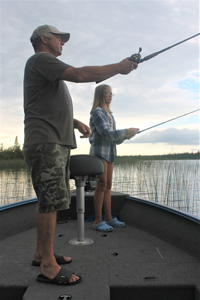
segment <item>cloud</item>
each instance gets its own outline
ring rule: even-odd
[[[143,136],[137,136],[131,140],[124,142],[129,144],[136,143],[162,143],[174,145],[199,145],[199,130],[195,129],[196,130],[190,130],[186,128],[181,130],[174,128],[169,128],[171,129],[166,129],[161,131],[155,130],[150,133],[142,135]]]
[[[81,67],[87,65],[104,65],[118,62],[124,58],[138,52],[139,47],[142,47],[142,57],[167,47],[199,32],[199,1],[181,1],[177,0],[161,1],[106,1],[100,0],[94,1],[50,1],[51,5],[47,5],[47,1],[8,1],[1,1],[1,20],[5,27],[0,31],[1,47],[1,129],[3,133],[19,135],[19,130],[23,133],[23,73],[26,60],[34,53],[29,39],[34,29],[38,26],[44,24],[52,24],[62,31],[68,31],[72,34],[69,42],[64,47],[63,55],[59,59],[76,67]],[[112,88],[115,95],[111,108],[116,119],[118,128],[124,128],[134,126],[145,128],[151,125],[198,108],[198,96],[199,92],[198,79],[199,67],[198,63],[199,55],[199,38],[194,38],[139,65],[137,70],[126,76],[118,75],[106,81]],[[88,124],[96,83],[83,84],[67,83],[74,103],[74,117]],[[181,120],[182,124],[187,127],[185,121]],[[191,118],[186,120],[193,123]],[[144,137],[141,133],[140,138]]]

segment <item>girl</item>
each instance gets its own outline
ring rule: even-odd
[[[112,219],[111,208],[111,190],[112,182],[113,164],[116,160],[116,144],[121,144],[125,139],[129,139],[139,132],[139,128],[131,128],[120,130],[116,130],[115,120],[110,109],[110,105],[113,97],[112,91],[110,86],[103,84],[105,85],[100,85],[95,89],[93,105],[92,109],[90,113],[91,114],[90,121],[91,135],[89,139],[91,145],[90,150],[90,155],[94,155],[99,157],[103,160],[104,166],[104,173],[96,177],[104,182],[97,181],[97,186],[94,195],[95,220],[93,225],[93,229],[101,231],[112,231],[114,227],[124,227],[125,223],[120,221],[116,218]],[[102,221],[102,207],[104,204],[105,217],[105,221]]]

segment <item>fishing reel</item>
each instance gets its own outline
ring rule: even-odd
[[[129,60],[134,62],[137,63],[137,64],[142,62],[143,60],[142,61],[140,53],[142,50],[141,46],[139,49],[139,52],[135,54],[131,55],[131,58],[130,56]]]

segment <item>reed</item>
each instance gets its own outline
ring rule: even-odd
[[[176,160],[174,161],[137,161],[130,164],[116,164],[114,167],[112,190],[122,192],[133,196],[162,204],[186,211],[195,215],[200,215],[200,205],[199,166],[199,160],[185,161],[180,161]]]
[[[126,163],[118,163],[114,165],[112,189],[114,191],[121,192],[133,196],[177,208],[193,214],[200,216],[200,209],[199,160],[146,160],[139,160]],[[0,189],[1,199],[0,205],[3,205],[36,197],[32,185],[30,173],[23,160],[10,161],[5,161],[3,168],[1,163],[0,176]],[[75,190],[75,181],[70,179],[70,188]]]
[[[31,198],[36,198],[35,193],[32,187],[32,184],[30,174],[27,168],[26,167],[22,168],[21,165],[17,164],[15,169],[12,169],[7,166],[5,169],[0,171],[0,183],[1,181],[0,188],[1,197],[0,200],[1,200],[0,205],[4,205],[24,200]]]

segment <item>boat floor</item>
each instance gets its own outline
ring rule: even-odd
[[[79,284],[71,286],[60,286],[40,283],[36,281],[36,277],[40,272],[40,268],[31,265],[35,249],[36,235],[36,228],[31,229],[7,238],[0,242],[0,263],[1,267],[0,272],[0,289],[2,300],[18,299],[19,295],[23,296],[23,300],[57,300],[62,295],[71,295],[73,300],[107,300],[112,299],[133,300],[186,300],[199,299],[199,263],[197,259],[192,256],[156,237],[141,230],[128,225],[124,228],[114,228],[113,232],[104,234],[91,228],[93,223],[85,222],[85,237],[94,240],[93,244],[85,246],[77,246],[69,244],[69,240],[77,237],[77,220],[68,220],[68,222],[63,224],[57,224],[55,239],[55,252],[64,255],[72,257],[72,263],[65,266],[74,273],[82,276],[83,281]],[[71,299],[66,297],[61,299]]]

